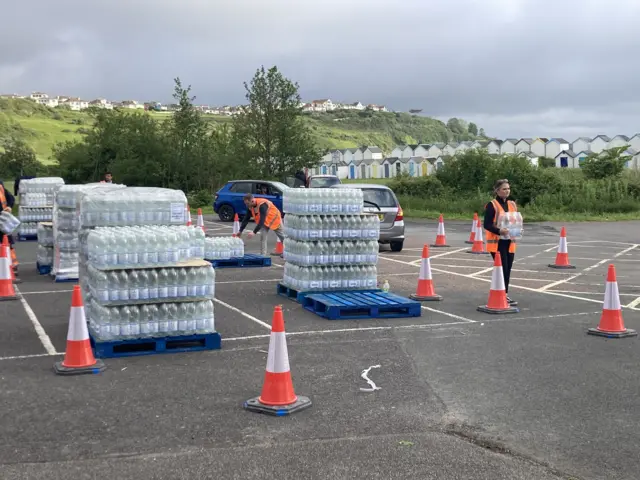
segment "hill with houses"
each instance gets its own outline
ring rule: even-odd
[[[469,149],[483,149],[492,155],[520,155],[528,159],[533,165],[537,165],[540,158],[551,158],[557,168],[580,168],[581,163],[592,153],[600,153],[608,149],[627,146],[624,153],[629,159],[626,166],[631,169],[640,170],[640,132],[632,136],[620,135],[613,136],[599,135],[593,138],[580,137],[571,142],[561,138],[515,138],[451,142],[441,142],[418,144],[404,144],[395,146],[387,156],[381,147],[368,145],[342,149],[333,149],[326,153],[317,167],[311,170],[311,174],[334,174],[342,178],[357,179],[382,179],[407,174],[412,177],[430,175],[445,164],[448,159]]]
[[[355,145],[376,145],[388,154],[398,144],[421,144],[426,143],[472,141],[479,138],[465,130],[465,121],[456,121],[456,129],[450,129],[442,120],[401,112],[388,112],[385,107],[376,105],[348,104],[328,104],[326,100],[302,104],[303,114],[319,147],[325,150],[350,148]],[[128,112],[145,112],[160,121],[172,114],[170,107],[154,109],[153,104],[144,104],[131,100],[118,103],[109,102],[103,99],[87,102],[71,97],[51,98],[40,92],[38,98],[18,98],[14,96],[0,96],[0,144],[7,138],[20,138],[33,147],[39,160],[45,163],[50,161],[52,149],[56,143],[80,138],[92,125],[92,119],[88,112],[90,108],[118,109]],[[222,107],[213,113],[202,110],[205,119],[215,125],[231,121],[234,112]]]

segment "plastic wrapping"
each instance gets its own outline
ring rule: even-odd
[[[289,214],[284,217],[284,230],[286,237],[302,241],[335,240],[345,239],[352,240],[378,240],[380,231],[380,221],[377,215],[314,215],[308,216]]]
[[[39,266],[53,266],[53,247],[47,247],[42,245],[38,245],[37,254],[37,262]]]
[[[363,209],[363,193],[361,189],[353,188],[320,188],[298,189],[291,188],[284,191],[283,196],[283,212],[301,215],[320,215],[318,214],[330,215],[349,214],[349,215],[362,213]]]
[[[80,201],[79,208],[80,228],[102,226],[166,225],[186,225],[186,215],[187,199],[183,191],[163,188],[139,187],[130,187],[121,189],[96,189],[85,192]]]
[[[0,214],[0,230],[2,233],[10,235],[19,227],[21,223],[20,220],[7,211],[2,211]]]
[[[522,238],[523,220],[522,216],[520,212],[506,212],[500,215],[497,220],[496,225],[499,229],[506,228],[510,231],[508,235],[501,235],[500,239],[511,239],[518,240]]]
[[[205,259],[210,260],[222,259],[239,258],[244,257],[244,243],[241,238],[231,237],[210,237],[205,239]]]
[[[57,188],[64,184],[64,180],[59,177],[40,177],[42,178],[26,179],[20,181],[19,190],[19,213],[21,224],[18,229],[19,235],[23,237],[32,237],[37,235],[38,225],[39,222],[51,222],[53,214],[54,193]]]
[[[39,246],[52,247],[54,246],[54,242],[53,227],[51,223],[41,223],[37,225],[37,239]]]
[[[317,266],[307,267],[294,265],[289,263],[285,263],[284,271],[283,284],[294,289],[299,291],[364,290],[375,289],[377,285],[377,267],[372,265],[366,266]]]
[[[354,241],[348,240],[334,241],[302,242],[287,238],[284,243],[284,261],[301,266],[307,266],[320,265],[324,266],[333,265],[377,265],[378,259],[379,245],[377,241]]]

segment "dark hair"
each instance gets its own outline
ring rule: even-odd
[[[254,197],[253,196],[251,193],[248,193],[244,195],[243,200],[246,201],[252,201]]]
[[[494,184],[494,192],[496,191],[504,185],[509,183],[509,180],[507,179],[498,179]]]
[[[108,175],[112,175],[112,172],[108,171],[106,173],[105,171],[105,176]]]

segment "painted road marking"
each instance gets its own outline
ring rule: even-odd
[[[14,286],[15,291],[19,298],[21,303],[39,338],[47,354],[53,355],[57,353],[49,337],[40,323],[37,318],[35,314],[26,300],[19,290],[18,287]]]

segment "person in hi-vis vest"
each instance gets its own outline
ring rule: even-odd
[[[517,212],[516,202],[508,199],[510,195],[510,185],[508,179],[500,179],[495,182],[494,189],[495,199],[490,202],[485,206],[484,223],[484,227],[486,238],[487,250],[495,260],[495,254],[500,253],[508,303],[513,307],[518,304],[508,296],[509,288],[510,275],[514,259],[517,245],[515,239],[502,239],[500,235],[509,235],[509,230],[505,228],[500,229],[495,225],[500,214],[507,212]]]
[[[261,255],[267,255],[267,237],[269,230],[273,231],[281,242],[284,242],[284,230],[282,224],[282,218],[279,210],[273,203],[266,199],[262,198],[257,198],[248,192],[243,198],[247,211],[240,226],[238,237],[241,237],[243,231],[248,224],[249,220],[253,217],[256,224],[254,231],[247,234],[249,239],[259,232],[261,232]]]

